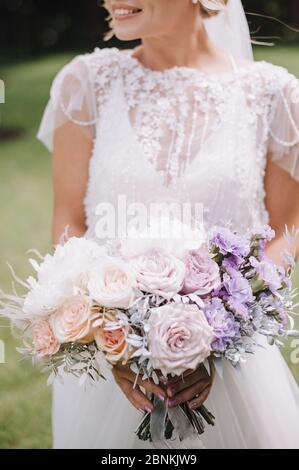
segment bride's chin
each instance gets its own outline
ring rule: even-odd
[[[136,17],[131,19],[119,19],[121,20],[114,19],[113,26],[114,33],[116,37],[120,40],[134,40],[142,38],[145,29],[144,18],[141,16],[144,14],[140,13],[141,18]]]
[[[124,41],[132,41],[140,39],[142,36],[141,32],[136,30],[131,30],[127,28],[122,28],[114,27],[114,33],[117,38],[118,39]]]

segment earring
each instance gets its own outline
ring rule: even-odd
[[[196,4],[200,3],[200,0],[192,0],[192,4],[196,5]]]

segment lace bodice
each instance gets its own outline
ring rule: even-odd
[[[144,203],[157,202],[201,202],[204,206],[206,226],[230,223],[233,227],[243,230],[254,228],[269,221],[264,202],[264,177],[267,158],[271,158],[299,180],[299,87],[297,79],[283,68],[264,62],[249,63],[227,73],[209,74],[186,67],[174,67],[163,72],[147,69],[127,51],[113,49],[96,49],[93,53],[77,57],[60,71],[52,86],[51,97],[38,135],[50,148],[54,129],[70,119],[94,142],[90,165],[90,176],[85,201],[87,221],[90,235],[94,233],[97,217],[95,209],[99,202],[117,203],[117,195],[125,195],[128,202]]]

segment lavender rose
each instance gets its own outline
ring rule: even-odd
[[[189,294],[196,291],[199,295],[204,295],[209,294],[213,290],[219,287],[221,281],[220,279],[219,268],[216,262],[212,260],[209,253],[198,250],[192,250],[186,255],[185,260],[186,271],[182,293]]]
[[[212,328],[208,323],[203,312],[195,305],[179,303],[173,303],[152,309],[148,325],[149,330],[148,335],[148,345],[152,363],[154,368],[160,370],[165,377],[169,374],[179,376],[188,369],[194,369],[210,355],[211,351],[211,344],[215,338]]]
[[[213,350],[222,352],[225,351],[226,347],[230,342],[234,341],[240,337],[240,329],[239,324],[231,313],[225,309],[224,305],[220,299],[214,298],[210,304],[205,307],[204,312],[207,319],[213,330],[216,340],[212,344]]]

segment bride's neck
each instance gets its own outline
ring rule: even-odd
[[[177,66],[197,68],[205,68],[210,62],[223,60],[223,57],[219,50],[213,45],[209,39],[203,21],[194,33],[190,35],[190,30],[182,30],[174,34],[162,35],[158,37],[148,37],[142,39],[142,44],[135,49],[134,56],[145,66],[153,70],[162,70]]]

